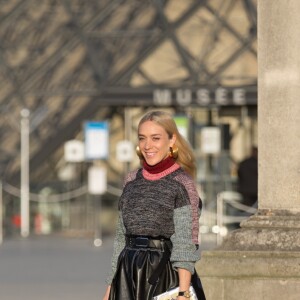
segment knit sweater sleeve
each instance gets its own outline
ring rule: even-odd
[[[171,239],[173,246],[171,257],[172,264],[175,269],[182,268],[194,273],[194,267],[195,263],[200,257],[198,249],[199,221],[201,210],[201,201],[196,190],[196,187],[192,179],[184,175],[177,178],[179,182],[179,194],[173,216],[175,233],[171,237]]]
[[[175,233],[171,237],[171,239],[173,246],[171,257],[171,261],[174,268],[181,268],[186,269],[193,274],[194,272],[194,267],[195,263],[199,258],[198,247],[192,242],[191,235],[191,223],[190,221],[191,211],[190,207],[186,206],[181,208],[176,209],[174,213]]]
[[[124,248],[126,243],[125,238],[126,230],[124,224],[122,215],[120,207],[119,206],[119,212],[118,221],[117,223],[115,235],[113,249],[113,253],[111,261],[111,270],[106,280],[106,281],[110,285],[117,269],[117,265],[119,256],[122,251]],[[123,184],[123,188],[125,187],[127,183],[135,179],[137,171],[136,170],[128,173],[125,178]],[[120,202],[119,205],[120,206]]]
[[[111,284],[113,278],[115,274],[117,267],[118,258],[121,252],[125,246],[125,230],[123,222],[121,213],[119,212],[118,222],[117,223],[115,236],[114,241],[113,249],[113,253],[111,261],[111,270],[106,280],[106,284]]]

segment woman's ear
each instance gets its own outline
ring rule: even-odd
[[[170,140],[170,148],[171,146],[172,148],[175,143],[177,138],[175,134],[173,134],[171,139]]]

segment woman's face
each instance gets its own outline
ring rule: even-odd
[[[169,155],[169,148],[173,146],[176,139],[175,135],[170,139],[167,133],[164,128],[157,124],[152,121],[146,121],[140,125],[138,134],[139,142],[139,146],[142,153],[147,164],[151,166],[155,165],[164,159]]]

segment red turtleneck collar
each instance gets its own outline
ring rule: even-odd
[[[173,165],[175,164],[175,162],[174,158],[170,157],[167,157],[167,158],[161,161],[155,165],[153,166],[148,165],[144,159],[143,164],[143,168],[151,174],[157,174],[162,172],[169,168]]]

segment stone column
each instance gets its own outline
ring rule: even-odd
[[[263,300],[267,299],[278,300],[300,300],[300,0],[258,0],[258,145],[259,177],[259,197],[258,212],[245,221],[241,223],[241,229],[231,232],[220,247],[212,251],[203,252],[202,257],[196,268],[202,280],[206,294],[208,300]]]

